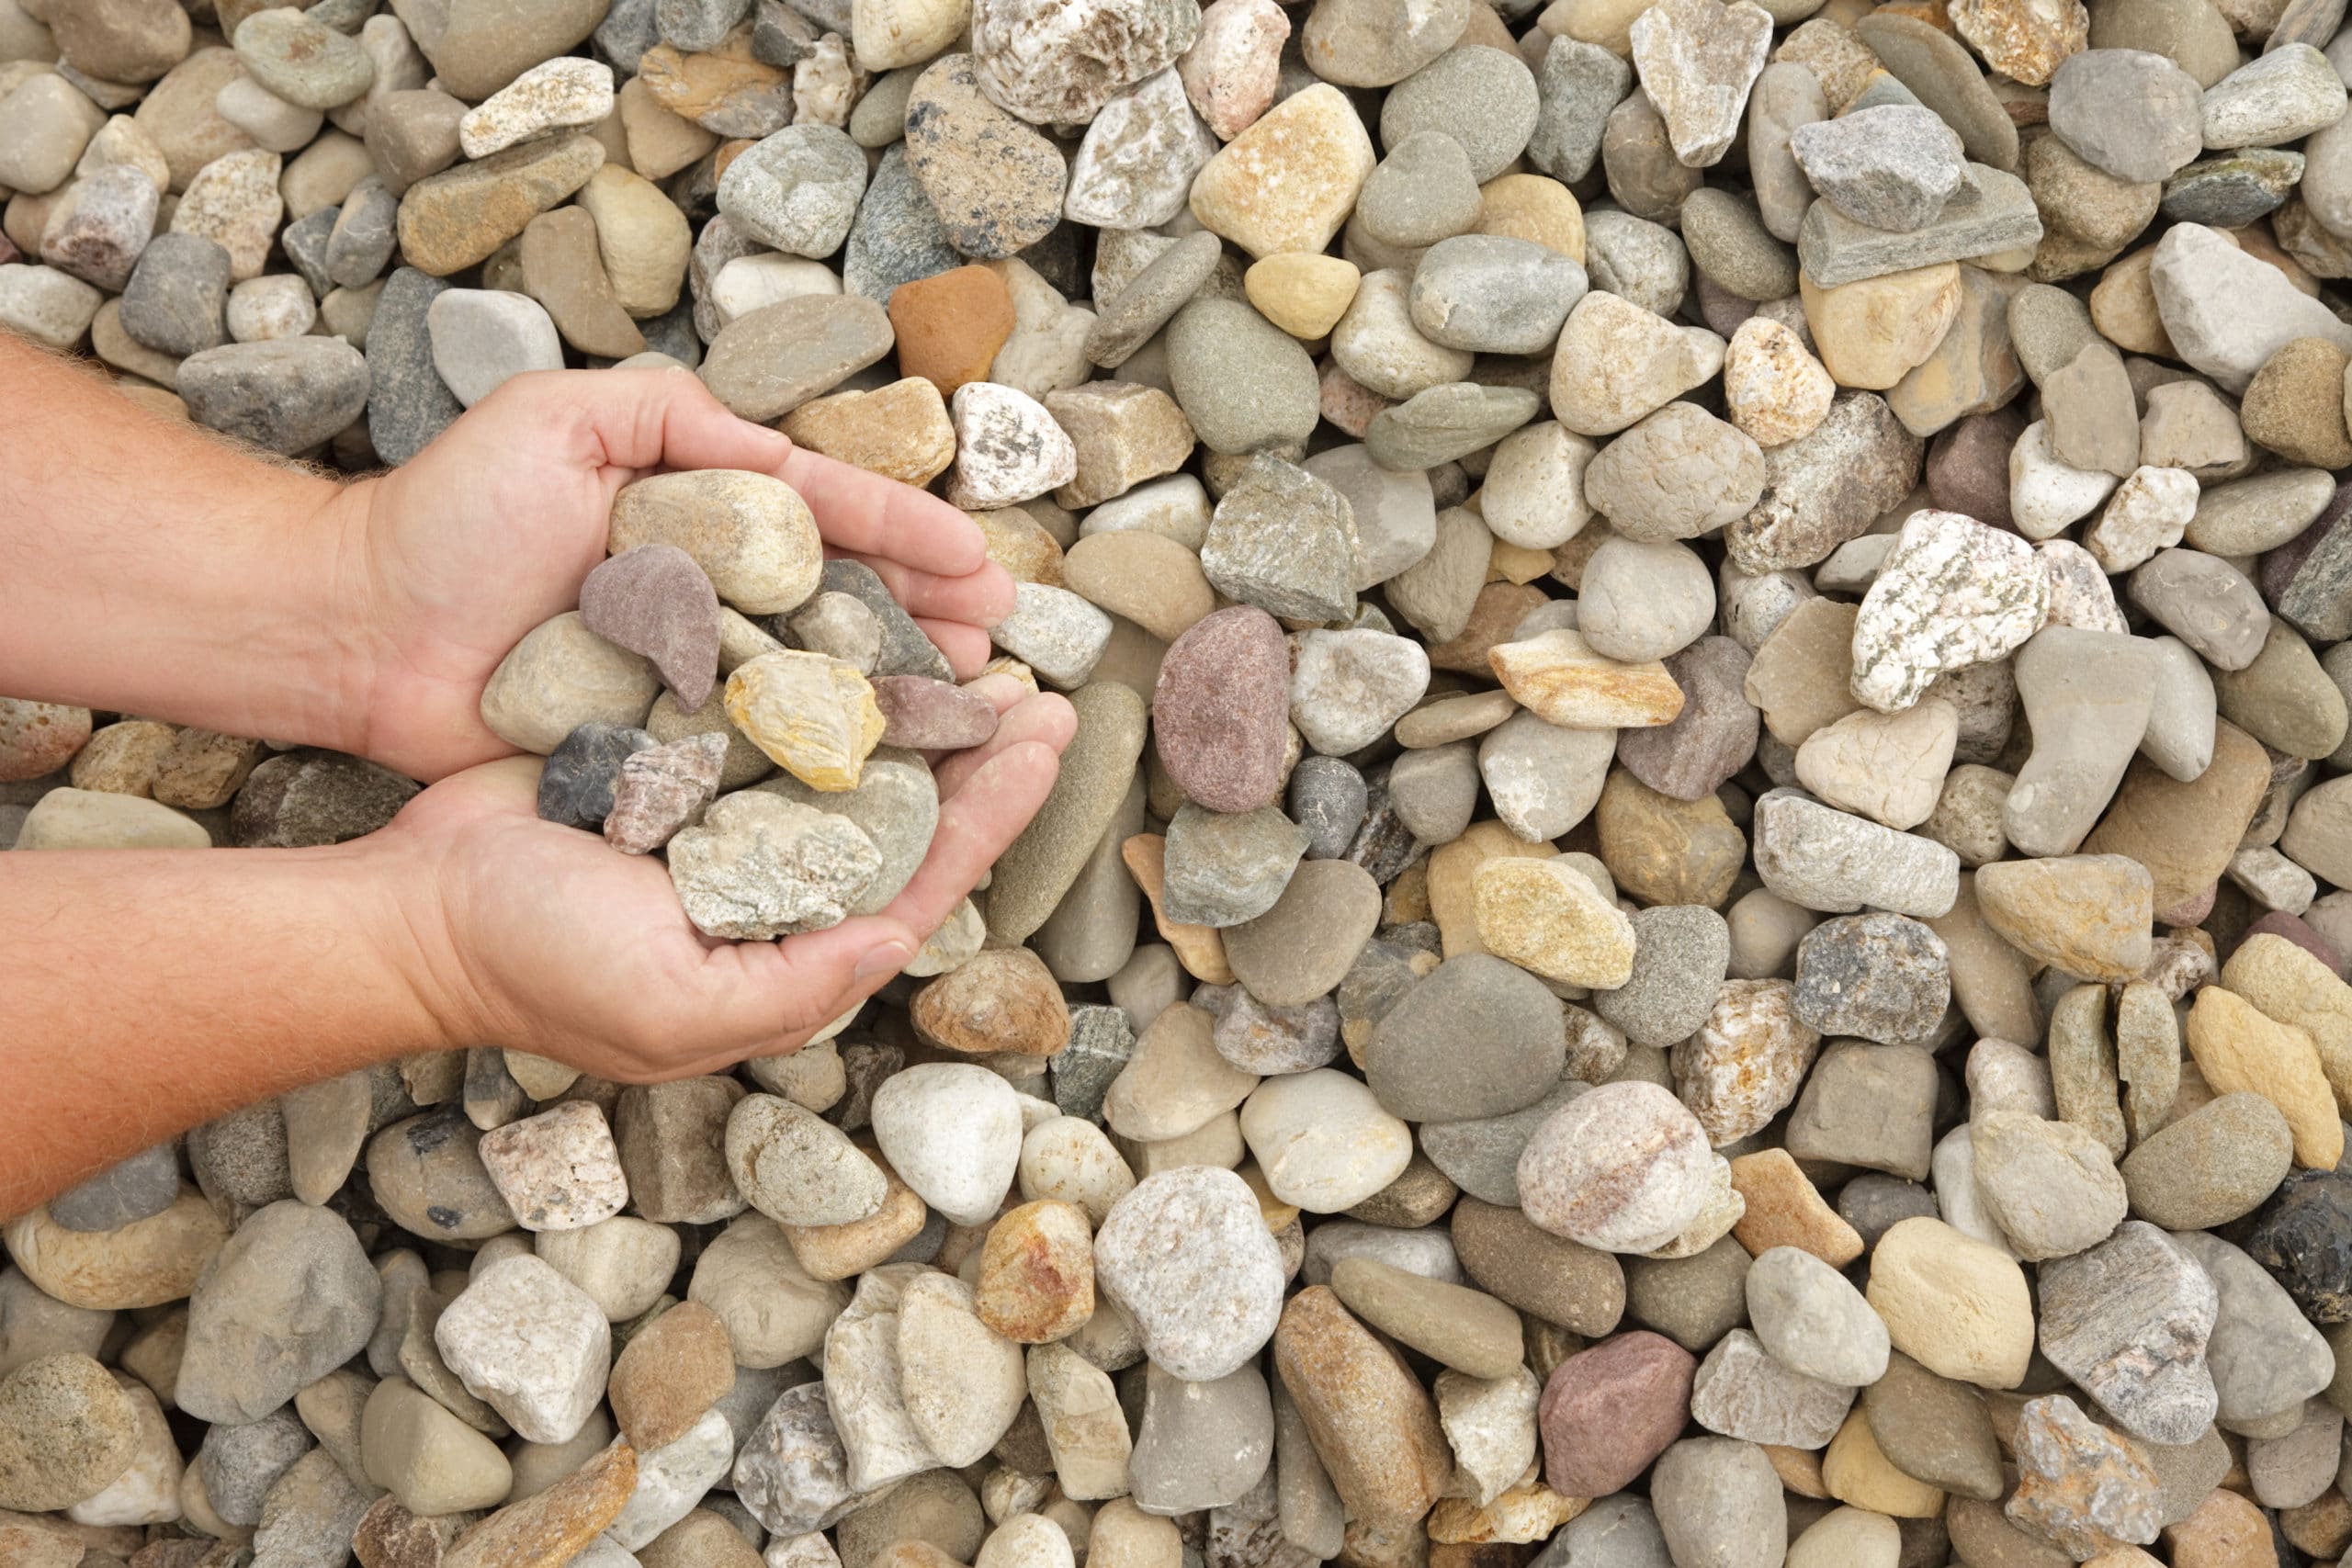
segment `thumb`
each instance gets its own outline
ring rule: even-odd
[[[605,465],[636,469],[725,468],[775,473],[796,450],[788,436],[735,416],[712,394],[697,375],[680,367],[562,375],[554,392],[594,437]]]

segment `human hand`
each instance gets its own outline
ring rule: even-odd
[[[770,474],[793,486],[809,505],[830,556],[850,555],[872,567],[964,679],[973,676],[990,655],[987,629],[1012,610],[1012,580],[987,558],[980,530],[955,507],[915,489],[796,447],[784,434],[735,418],[689,372],[653,370],[536,373],[514,378],[469,411],[406,466],[345,490],[339,505],[338,616],[360,677],[366,728],[345,747],[413,776],[433,781],[514,751],[481,721],[481,691],[502,659],[532,627],[576,604],[581,581],[605,557],[610,506],[622,486],[661,469],[733,468]]]
[[[748,1055],[791,1050],[873,993],[903,967],[1035,814],[1052,784],[1076,720],[1064,698],[1032,694],[1008,676],[975,682],[1002,715],[990,741],[939,761],[940,819],[928,856],[904,890],[882,912],[772,943],[707,939],[687,920],[663,866],[651,857],[621,855],[595,836],[538,819],[535,807],[539,759],[515,757],[466,770],[426,789],[379,836],[411,869],[404,914],[421,957],[417,988],[452,1044],[493,1043],[531,1051],[616,1081],[653,1081],[716,1071]]]

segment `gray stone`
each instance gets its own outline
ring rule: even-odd
[[[1539,170],[1565,182],[1582,181],[1598,157],[1608,116],[1632,85],[1633,71],[1623,58],[1598,44],[1555,35],[1550,39],[1537,77],[1539,113],[1526,149],[1528,161]]]
[[[2165,180],[2196,158],[2203,147],[2201,91],[2196,80],[2164,55],[2142,50],[2098,48],[2070,56],[2060,62],[2049,84],[2050,126],[2080,158],[2118,179],[2137,182]]]
[[[852,228],[867,179],[864,152],[844,132],[832,126],[812,123],[790,126],[764,139],[730,163],[719,182],[717,197],[721,211],[746,232],[781,251],[806,257],[825,258],[841,249]]]
[[[2021,179],[1984,164],[1968,164],[1968,178],[1932,220],[1909,232],[1888,231],[1853,220],[1826,200],[1808,209],[1796,243],[1807,279],[1824,288],[1914,268],[2030,246],[2042,239],[2042,224],[2030,190]]]
[[[1967,175],[1959,136],[1926,107],[1889,105],[1849,111],[1838,117],[1796,127],[1790,141],[1794,158],[1811,183],[1838,211],[1860,223],[1885,231],[1911,233],[1937,220]]]
[[[1250,1491],[1273,1461],[1273,1413],[1266,1377],[1249,1363],[1214,1380],[1189,1382],[1177,1378],[1155,1362],[1147,1364],[1142,1414],[1127,1467],[1135,1505],[1148,1513],[1172,1516],[1235,1503]]]
[[[1272,806],[1244,813],[1217,813],[1186,802],[1170,823],[1166,839],[1166,864],[1162,908],[1170,919],[1222,928],[1251,919],[1272,908],[1306,850],[1306,833]]]
[[[1434,343],[1481,353],[1538,355],[1550,346],[1568,311],[1587,289],[1584,269],[1573,260],[1534,242],[1501,235],[1464,234],[1440,241],[1424,254],[1413,276],[1409,305],[1415,327]]]
[[[1240,300],[1209,298],[1192,300],[1170,321],[1166,333],[1168,372],[1172,391],[1202,444],[1214,453],[1235,455],[1269,451],[1304,442],[1320,421],[1320,386],[1315,365],[1302,345]]]
[[[432,302],[450,287],[445,281],[412,267],[396,268],[380,291],[367,339],[367,364],[369,378],[367,415],[370,444],[380,461],[395,467],[409,460],[464,411],[435,368],[427,317]]]
[[[190,1301],[187,1338],[174,1396],[181,1410],[202,1419],[234,1423],[259,1419],[282,1406],[295,1393],[359,1352],[375,1328],[382,1285],[349,1224],[335,1213],[289,1200],[261,1209],[243,1223],[207,1267]]]
[[[2214,1385],[2206,1367],[2206,1343],[2215,1325],[2218,1300],[2214,1286],[2191,1256],[2154,1226],[2127,1220],[2111,1238],[2086,1251],[2045,1263],[2041,1271],[2041,1350],[2133,1435],[2173,1447],[2195,1441],[2217,1410]]]
[[[161,353],[181,356],[195,355],[226,343],[225,308],[232,266],[227,251],[211,240],[190,234],[167,233],[155,236],[143,249],[122,293],[122,329],[142,345]]]
[[[110,1231],[164,1212],[175,1199],[181,1187],[176,1145],[168,1140],[112,1165],[49,1201],[49,1219],[64,1229],[85,1232]]]
[[[1729,930],[1722,915],[1703,906],[1658,906],[1634,911],[1630,918],[1636,936],[1632,977],[1621,988],[1595,993],[1593,1010],[1636,1044],[1664,1048],[1696,1033],[1712,1011],[1730,959]]]
[[[1381,143],[1393,149],[1416,133],[1434,130],[1453,138],[1467,153],[1474,178],[1482,185],[1500,175],[1529,145],[1539,121],[1540,96],[1534,74],[1514,55],[1481,45],[1464,44],[1453,49],[1391,87],[1383,100],[1380,119]]]
[[[367,407],[370,378],[368,363],[357,351],[338,338],[304,337],[268,342],[229,344],[189,355],[180,366],[176,389],[196,422],[279,454],[293,455],[322,443],[361,417]]]
[[[842,257],[842,282],[848,290],[886,304],[898,285],[947,271],[962,264],[964,258],[951,243],[937,212],[910,167],[903,144],[887,147],[861,201]]]
[[[1930,1038],[1951,999],[1951,967],[1945,942],[1921,921],[1888,913],[1869,913],[1825,920],[1807,933],[1797,947],[1793,1010],[1805,1024],[1827,1036],[1856,1036],[1889,1043],[1917,1043]]]

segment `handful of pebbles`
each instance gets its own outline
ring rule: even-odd
[[[2343,1418],[2352,1408],[2352,36],[2325,0],[0,0],[0,325],[95,358],[147,407],[352,471],[403,462],[514,374],[565,366],[685,367],[736,414],[966,509],[1019,586],[991,670],[1070,694],[1078,728],[1046,807],[906,975],[799,1054],[628,1088],[497,1048],[415,1056],[225,1116],[7,1223],[0,1293],[0,1564],[66,1568],[1993,1568],[2335,1562],[2352,1548]],[[604,565],[499,670],[483,716],[546,765],[542,814],[666,862],[702,931],[763,941],[882,906],[922,856],[938,805],[922,753],[980,744],[994,718],[865,569],[828,561],[787,486],[724,471],[659,475],[623,492]],[[380,828],[416,785],[358,760],[28,701],[0,700],[0,840],[13,849],[335,843]]]
[[[485,691],[481,710],[490,729],[520,749],[546,753],[537,807],[544,819],[598,832],[624,854],[662,851],[687,916],[707,936],[761,941],[822,929],[888,905],[920,866],[937,822],[938,795],[922,751],[968,748],[993,734],[997,714],[985,698],[956,686],[946,661],[871,570],[854,560],[825,561],[819,532],[801,497],[780,479],[741,470],[696,470],[659,475],[625,487],[613,507],[609,557],[582,581],[578,608],[542,623],[503,660]],[[975,936],[977,918],[948,926],[950,943]]]

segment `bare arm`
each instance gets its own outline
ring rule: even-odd
[[[293,466],[274,464],[120,398],[89,370],[0,333],[0,384],[10,388],[0,433],[0,694],[169,720],[243,736],[355,750],[365,676],[352,624],[334,608],[353,569],[334,514],[342,486]]]
[[[411,848],[379,835],[345,846],[289,851],[108,851],[0,853],[0,949],[8,978],[0,987],[0,1070],[8,1152],[0,1160],[0,1215],[13,1215],[119,1159],[231,1109],[404,1052],[455,1043],[416,978],[427,971],[402,894],[419,885]]]

